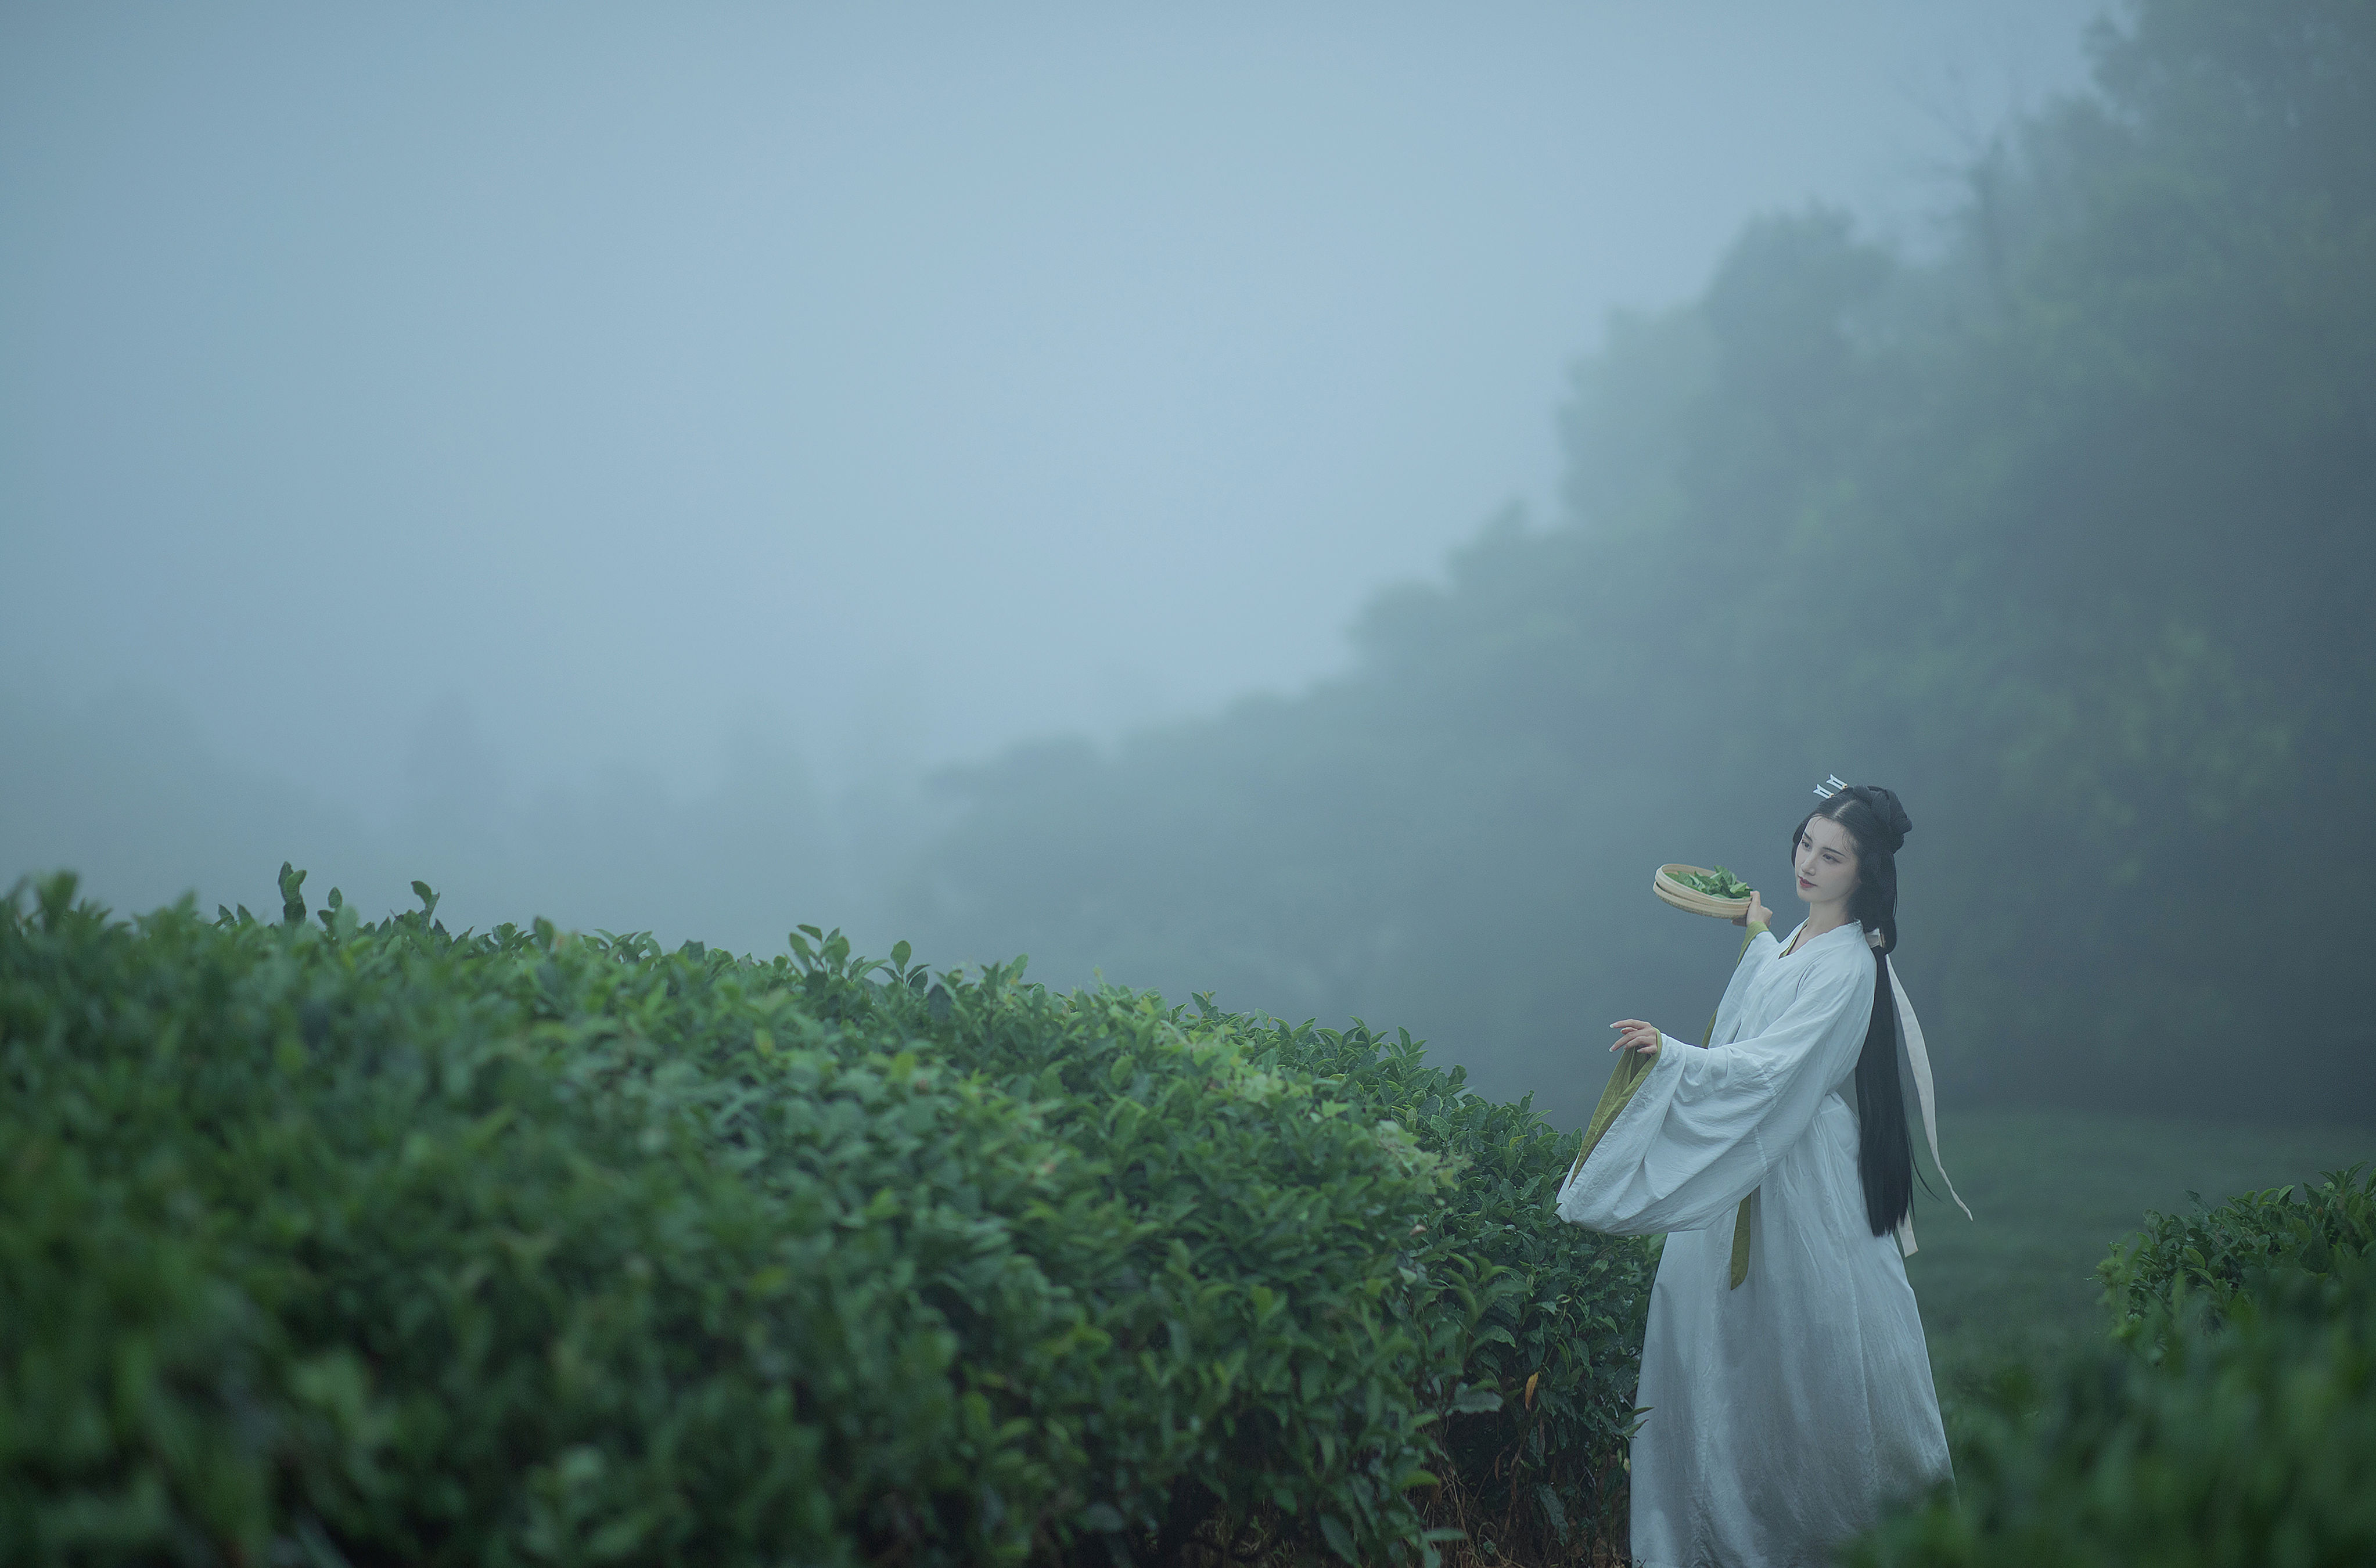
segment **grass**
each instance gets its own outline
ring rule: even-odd
[[[2112,1243],[2138,1227],[2145,1211],[2186,1212],[2192,1193],[2213,1205],[2236,1193],[2314,1180],[2323,1172],[2376,1158],[2376,1130],[2334,1126],[2287,1128],[2225,1125],[2064,1111],[2001,1111],[1968,1113],[1941,1121],[1942,1154],[1976,1220],[1966,1222],[1929,1171],[1937,1201],[1917,1189],[1918,1253],[1906,1265],[1919,1301],[1943,1407],[2014,1364],[2042,1368],[2108,1326],[2093,1270]]]

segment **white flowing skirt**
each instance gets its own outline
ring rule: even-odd
[[[1874,1522],[1887,1503],[1953,1478],[1920,1320],[1896,1241],[1871,1233],[1859,1174],[1856,1111],[1837,1091],[1826,1097],[1807,1133],[1771,1168],[1758,1194],[1747,1277],[1738,1289],[1728,1289],[1734,1225],[1729,1213],[1713,1228],[1668,1235],[1652,1293],[1637,1404],[1648,1409],[1632,1446],[1632,1553],[1640,1568],[1808,1568],[1829,1563],[1835,1546]]]

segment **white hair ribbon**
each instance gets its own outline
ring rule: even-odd
[[[1952,1198],[1969,1219],[1975,1217],[1954,1190],[1940,1158],[1936,1122],[1935,1090],[1920,1024],[1893,964],[1887,966],[1895,998],[1903,1061],[1919,1112],[1932,1160]],[[1903,1256],[1910,1256],[1917,1251],[1910,1210],[1896,1230]]]

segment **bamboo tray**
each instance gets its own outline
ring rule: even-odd
[[[1749,898],[1731,899],[1720,898],[1693,890],[1674,880],[1674,873],[1706,873],[1710,869],[1677,862],[1660,866],[1654,876],[1654,891],[1662,901],[1689,913],[1730,921],[1745,915],[1752,906]]]

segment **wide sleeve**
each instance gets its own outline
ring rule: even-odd
[[[1630,1051],[1620,1054],[1591,1116],[1570,1171],[1570,1177],[1586,1162],[1619,1112],[1626,1107],[1642,1086],[1655,1059]],[[1762,923],[1752,931],[1710,1028],[1710,1039],[1729,1040],[1745,1005],[1746,980],[1779,953],[1779,944]]]
[[[1853,1070],[1869,1023],[1875,974],[1861,943],[1808,971],[1784,1014],[1755,1036],[1702,1051],[1669,1037],[1591,1152],[1559,1191],[1557,1211],[1562,1218],[1597,1230],[1620,1234],[1653,1234],[1704,1229],[1720,1219],[1762,1183],[1769,1168],[1803,1135],[1826,1094]]]

